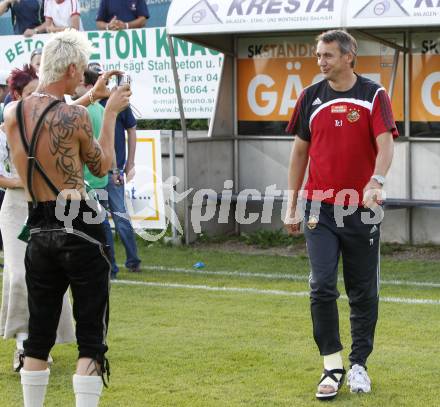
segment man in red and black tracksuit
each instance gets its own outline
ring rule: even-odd
[[[335,397],[344,379],[345,373],[340,352],[342,348],[339,333],[337,274],[339,258],[342,254],[345,289],[349,299],[352,342],[348,383],[352,392],[371,392],[371,382],[366,370],[366,361],[373,348],[374,334],[378,313],[379,277],[379,249],[381,210],[385,177],[391,164],[393,153],[393,139],[398,136],[389,98],[384,88],[372,81],[354,73],[357,44],[355,39],[345,31],[333,30],[321,34],[317,39],[317,58],[324,80],[305,89],[299,97],[288,128],[288,133],[296,135],[289,167],[289,200],[285,223],[288,232],[293,234],[299,231],[301,217],[297,206],[298,192],[302,186],[308,162],[309,170],[307,182],[304,188],[305,208],[304,229],[311,266],[310,286],[311,290],[311,308],[314,337],[324,361],[324,371],[319,382],[316,397],[321,400]]]

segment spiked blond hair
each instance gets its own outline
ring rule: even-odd
[[[46,86],[61,79],[68,69],[69,65],[73,64],[80,68],[85,68],[90,55],[93,49],[84,32],[79,32],[73,29],[67,29],[54,35],[45,45],[43,49],[41,63],[39,73],[39,81],[41,86]]]

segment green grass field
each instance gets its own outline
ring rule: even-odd
[[[119,281],[111,286],[111,320],[108,339],[111,368],[110,388],[104,391],[100,406],[192,406],[292,406],[304,407],[323,405],[313,397],[322,363],[312,338],[307,291],[308,260],[303,256],[285,257],[269,255],[240,254],[193,248],[174,248],[158,245],[148,247],[143,241],[140,250],[145,268],[138,276],[121,271]],[[369,361],[369,370],[373,383],[373,393],[366,395],[349,394],[346,385],[332,405],[347,406],[397,407],[408,406],[437,407],[439,403],[437,394],[439,363],[438,341],[440,321],[440,261],[398,261],[384,257],[382,263],[382,299],[374,352]],[[45,406],[74,406],[71,381],[76,354],[75,345],[57,345],[52,352],[54,360]],[[22,405],[19,378],[11,369],[14,341],[0,341],[0,407]],[[341,335],[347,348],[350,344],[347,300],[340,298]],[[197,261],[204,261],[207,267],[198,271],[191,267]],[[123,260],[122,251],[118,246],[118,259]],[[344,357],[347,362],[348,349],[344,349]]]

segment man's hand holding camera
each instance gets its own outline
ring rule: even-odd
[[[112,71],[103,72],[100,76],[91,90],[94,100],[98,100],[108,98],[111,93],[111,89],[108,88],[108,83],[110,79],[114,76],[119,77],[125,77],[124,72],[117,70],[110,70]],[[121,86],[126,84],[130,85],[129,81],[124,81],[126,82],[121,83]]]
[[[124,110],[129,106],[130,102],[130,97],[132,93],[129,85],[126,84],[121,86],[115,87],[110,91],[110,95],[106,105],[106,111],[111,112],[118,114]]]

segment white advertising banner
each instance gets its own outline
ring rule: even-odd
[[[133,179],[125,185],[126,203],[134,229],[164,229],[167,224],[166,220],[162,176],[161,146],[160,131],[142,130],[137,130],[137,142],[135,158],[135,175]]]
[[[241,33],[316,30],[323,31],[330,28],[372,28],[377,27],[438,26],[440,15],[440,2],[436,0],[225,0],[221,1],[201,0],[193,0],[187,1],[175,0],[171,3],[167,20],[167,31],[173,35],[183,35],[226,33],[234,34]]]
[[[234,33],[247,32],[307,30],[316,29],[323,30],[327,28],[342,26],[342,20],[344,0],[226,0],[214,2],[207,0],[193,0],[185,1],[179,0],[172,2],[168,13],[167,26],[169,34],[212,33],[221,33],[230,32]]]
[[[440,19],[440,2],[437,0],[358,0],[356,1],[348,1],[347,10],[347,27],[359,27],[363,28],[376,27],[387,27],[424,26],[438,26]]]
[[[132,104],[139,113],[139,118],[148,119],[169,119],[180,118],[179,114],[171,65],[170,54],[165,29],[160,27],[152,29],[124,30],[118,32],[106,31],[91,31],[86,33],[96,50],[90,59],[101,63],[105,70],[118,69],[124,71],[132,76]],[[215,99],[222,60],[222,55],[215,51],[207,49],[199,45],[189,43],[174,38],[174,43],[186,118],[211,118]],[[50,37],[49,33],[28,38],[21,36],[0,36],[0,68],[6,70],[13,69],[29,62],[31,53],[35,48],[42,47]]]

